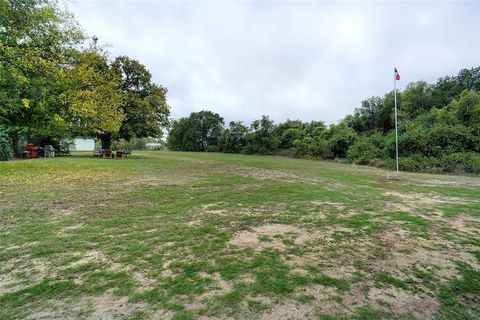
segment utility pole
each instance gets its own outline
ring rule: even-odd
[[[396,68],[394,68],[394,94],[395,114],[395,131],[396,151],[396,165],[397,179],[399,176],[399,160],[398,141],[398,126],[397,107],[397,97],[396,80],[400,80],[400,76]]]
[[[92,38],[93,42],[93,47],[94,51],[97,51],[97,46],[98,38],[95,34]]]

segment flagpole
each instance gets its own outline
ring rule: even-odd
[[[398,130],[397,126],[398,122],[397,115],[397,93],[396,86],[397,76],[395,72],[394,74],[394,94],[395,114],[395,129],[396,149],[396,163],[397,179],[399,176],[399,161],[398,142]]]

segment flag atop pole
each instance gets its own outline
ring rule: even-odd
[[[399,161],[398,142],[398,130],[397,125],[398,127],[397,110],[397,98],[396,81],[400,80],[400,76],[395,66],[394,69],[394,91],[395,119],[395,130],[396,150],[396,163],[397,179],[399,175]]]
[[[400,75],[395,67],[394,70],[395,80],[400,80]]]

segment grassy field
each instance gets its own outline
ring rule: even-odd
[[[400,181],[388,180],[384,170],[324,162],[272,157],[203,153],[137,152],[127,160],[102,160],[79,153],[69,157],[0,163],[0,319],[7,319],[151,319],[478,319],[480,315],[480,178],[402,173]]]

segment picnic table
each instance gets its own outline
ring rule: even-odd
[[[104,159],[110,159],[114,158],[117,159],[121,159],[126,158],[129,153],[131,156],[131,149],[119,150],[113,151],[109,149],[98,149],[93,151],[93,156],[96,157],[101,157]]]

